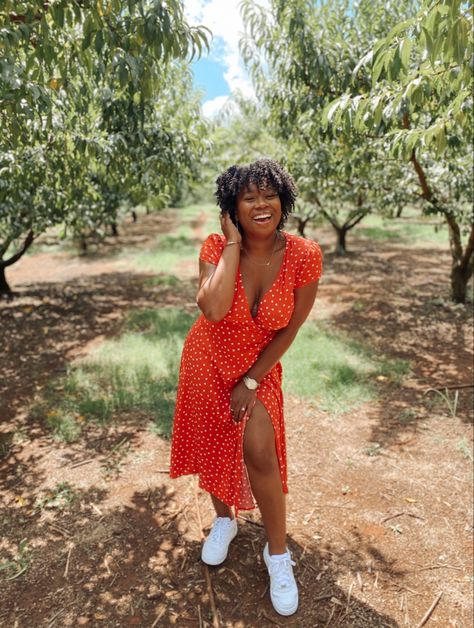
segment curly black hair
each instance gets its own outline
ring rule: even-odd
[[[275,189],[280,198],[282,214],[277,228],[281,229],[285,223],[289,214],[294,208],[297,191],[296,186],[290,174],[276,161],[268,158],[263,158],[245,166],[233,165],[218,176],[216,180],[217,188],[215,195],[222,214],[228,212],[233,222],[237,223],[236,209],[237,205],[237,197],[240,191],[251,184],[256,184],[260,190],[270,186]]]

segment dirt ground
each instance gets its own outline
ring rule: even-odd
[[[207,569],[199,560],[202,530],[206,533],[213,517],[208,496],[198,489],[192,476],[172,481],[167,477],[169,442],[148,431],[146,417],[137,415],[107,429],[89,426],[80,440],[70,445],[55,443],[40,418],[29,415],[29,408],[50,380],[104,339],[119,334],[125,314],[132,308],[178,306],[194,312],[195,271],[186,265],[173,271],[183,278],[180,287],[171,289],[145,281],[150,274],[137,272],[127,255],[114,258],[114,252],[152,245],[155,234],[172,228],[173,221],[162,214],[142,217],[138,223],[125,225],[118,240],[109,240],[98,254],[83,258],[43,252],[24,258],[8,273],[16,298],[0,303],[3,376],[0,381],[0,562],[15,559],[22,570],[13,580],[0,570],[0,625],[5,627],[68,626],[121,626],[332,627],[418,626],[471,627],[473,622],[472,461],[472,308],[448,303],[449,254],[443,249],[350,237],[350,253],[343,259],[332,254],[333,234],[324,228],[316,233],[325,253],[325,271],[312,317],[369,344],[388,358],[408,360],[412,370],[399,384],[379,379],[379,398],[335,419],[314,405],[290,395],[285,398],[289,466],[288,537],[300,591],[300,609],[289,619],[275,614],[269,600],[266,571],[260,554],[265,539],[258,511],[240,513],[239,533],[223,566]],[[34,504],[59,482],[70,482],[76,498],[39,509]],[[431,388],[460,386],[456,411]]]

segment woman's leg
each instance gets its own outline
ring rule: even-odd
[[[251,416],[247,423],[244,435],[244,457],[253,494],[259,507],[267,534],[270,554],[282,554],[286,552],[286,520],[285,495],[283,491],[275,445],[275,438],[273,425],[265,407],[258,399]]]
[[[211,493],[211,497],[217,516],[220,517],[228,517],[232,519],[235,518],[231,508],[226,504],[213,495]]]

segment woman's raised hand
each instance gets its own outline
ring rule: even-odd
[[[238,229],[232,221],[228,212],[224,212],[226,213],[221,213],[220,218],[221,228],[224,235],[228,241],[241,242],[242,238],[240,233]]]

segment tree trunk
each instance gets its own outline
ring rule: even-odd
[[[0,294],[2,294],[11,295],[12,291],[6,279],[5,271],[5,267],[2,262],[1,264],[0,262]]]
[[[474,253],[474,224],[471,228],[471,232],[465,248],[463,249],[460,226],[453,214],[445,213],[445,217],[448,225],[450,241],[450,247],[452,259],[451,278],[451,297],[454,302],[459,303],[465,303],[466,299],[467,284],[473,273]]]
[[[451,297],[454,302],[459,303],[465,303],[467,294],[467,285],[470,278],[470,273],[464,270],[458,266],[453,266],[451,272]]]
[[[118,229],[117,224],[115,221],[110,224],[111,230],[111,234],[114,236],[118,236]]]
[[[338,240],[337,244],[336,251],[339,255],[345,255],[347,252],[346,243],[346,239],[347,229],[343,227],[344,228],[338,228],[336,229]]]
[[[9,241],[6,242],[2,248],[0,260],[0,294],[6,294],[11,295],[12,293],[11,289],[6,280],[5,272],[5,268],[17,262],[26,252],[34,241],[34,234],[32,230],[30,230],[19,250],[6,260],[2,258],[8,248]]]
[[[300,236],[304,238],[306,238],[305,233],[304,233],[308,220],[309,219],[304,219],[297,217],[297,231]]]
[[[133,223],[136,223],[137,221],[137,214],[135,210],[133,210],[131,211],[132,219]]]

